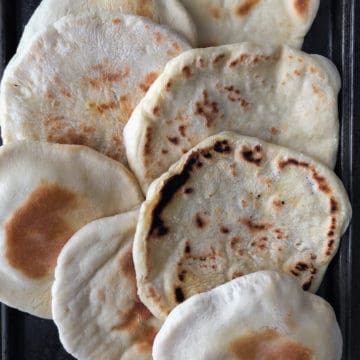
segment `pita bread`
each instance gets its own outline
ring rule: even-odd
[[[79,1],[65,0],[43,0],[35,11],[24,30],[24,32],[19,44],[18,51],[23,51],[31,41],[32,37],[41,32],[48,27],[64,16],[69,15],[80,15],[89,12],[119,12],[147,17],[158,23],[166,25],[186,38],[191,44],[196,45],[196,31],[195,26],[191,18],[181,3],[177,0],[83,0]]]
[[[168,360],[171,353],[171,360],[186,360],[190,359],[205,360],[253,360],[260,359],[293,360],[340,360],[342,352],[342,336],[333,310],[327,302],[318,296],[302,291],[298,284],[287,275],[270,271],[262,271],[236,279],[211,291],[193,297],[174,309],[167,319],[155,340],[153,354],[154,360]]]
[[[149,184],[164,172],[188,150],[207,137],[224,130],[236,131],[243,135],[253,136],[303,152],[323,162],[330,167],[334,166],[338,147],[339,129],[337,96],[340,88],[340,78],[335,66],[328,60],[318,55],[309,55],[285,46],[278,50],[261,48],[247,43],[206,49],[197,49],[186,52],[169,63],[163,73],[154,84],[134,112],[124,131],[124,137],[129,164],[135,173],[144,191],[148,188]]]
[[[160,73],[168,60],[185,50],[189,49],[189,45],[169,30],[141,17],[113,13],[108,15],[89,15],[81,17],[68,16],[49,26],[46,31],[37,36],[23,54],[17,56],[5,73],[2,82],[1,107],[2,134],[5,143],[23,139],[86,145],[125,164],[126,159],[122,136],[123,128],[135,106],[145,94],[148,88]]]
[[[143,200],[141,192],[132,174],[120,164],[84,146],[61,145],[35,142],[17,142],[0,148],[0,192],[1,196],[0,219],[0,301],[8,305],[40,317],[51,318],[51,289],[57,257],[64,245],[77,230],[93,220],[127,211],[140,204]]]
[[[320,0],[232,0],[228,1],[218,0],[180,0],[193,18],[197,27],[200,46],[211,46],[249,41],[262,45],[271,45],[275,46],[286,44],[299,48],[302,46],[303,40],[314,20],[320,4]]]
[[[55,322],[59,331],[60,338],[66,350],[78,359],[95,360],[101,359],[112,360],[124,359],[141,360],[151,360],[152,346],[154,338],[162,324],[159,320],[154,318],[137,297],[136,280],[132,257],[132,246],[138,215],[138,210],[109,218],[97,220],[85,226],[71,238],[60,254],[55,272],[55,280],[52,290],[53,299],[52,306]]]
[[[175,306],[191,296],[211,289],[239,276],[262,270],[276,270],[286,272],[298,280],[304,290],[317,291],[328,265],[338,249],[340,238],[347,228],[352,213],[347,195],[341,182],[331,170],[303,154],[256,139],[225,132],[207,139],[186,154],[163,175],[151,185],[141,211],[134,244],[134,258],[140,298],[157,318],[164,319]]]

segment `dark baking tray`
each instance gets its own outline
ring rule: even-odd
[[[360,167],[356,159],[356,154],[360,154],[360,48],[360,0],[321,0],[321,7],[316,20],[305,42],[304,49],[308,52],[318,53],[332,59],[342,74],[343,86],[339,101],[339,107],[341,123],[341,142],[336,171],[343,181],[353,204],[353,220],[348,232],[343,238],[339,253],[331,264],[319,294],[327,299],[334,307],[341,327],[344,339],[344,360],[360,360],[360,342],[357,338],[360,333],[360,266],[360,248],[356,241],[360,238],[360,202],[356,200],[360,198]],[[1,360],[65,360],[73,358],[66,353],[59,342],[56,328],[52,322],[36,318],[1,305]],[[35,0],[1,0],[0,16],[1,42],[0,56],[1,62],[1,72],[15,51],[24,26],[39,2]]]

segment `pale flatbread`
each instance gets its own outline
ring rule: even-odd
[[[277,50],[259,47],[246,43],[213,48],[190,50],[170,62],[163,73],[157,80],[135,110],[124,131],[124,136],[129,164],[135,173],[144,190],[185,152],[207,137],[224,130],[236,131],[243,135],[253,136],[303,152],[323,162],[331,168],[335,165],[339,135],[338,107],[337,98],[340,87],[340,78],[335,66],[328,60],[318,55],[309,55],[285,46]]]
[[[24,139],[63,143],[86,145],[125,164],[126,158],[123,142],[123,128],[134,108],[144,95],[151,84],[162,71],[167,61],[185,50],[190,46],[173,32],[142,17],[121,14],[114,12],[107,15],[88,15],[80,17],[68,16],[51,25],[42,33],[34,38],[31,45],[11,63],[5,72],[2,82],[0,118],[4,143]]]
[[[100,12],[104,11],[115,12],[119,12],[147,17],[158,23],[166,25],[186,38],[191,44],[196,45],[196,31],[195,26],[191,18],[181,3],[177,0],[60,0],[43,0],[33,14],[25,28],[17,51],[20,52],[24,50],[34,35],[44,30],[47,26],[52,24],[64,16],[69,15],[80,15],[87,12]]]
[[[327,302],[318,296],[302,291],[298,284],[287,275],[269,271],[264,271],[242,277],[201,295],[195,296],[180,305],[170,314],[155,340],[153,354],[154,360],[261,360],[340,360],[342,353],[342,336],[333,310]]]
[[[134,244],[134,258],[140,298],[158,319],[165,318],[173,307],[195,294],[206,291],[237,277],[261,270],[276,270],[286,272],[298,280],[304,290],[317,291],[329,263],[338,249],[340,238],[347,228],[352,213],[347,195],[341,182],[333,172],[323,165],[300,153],[255,139],[225,132],[208,138],[186,154],[163,175],[151,185],[141,211]]]
[[[83,146],[62,145],[33,142],[17,142],[0,148],[0,193],[1,197],[0,216],[0,301],[8,305],[41,317],[51,318],[51,290],[57,258],[63,246],[77,230],[93,220],[127,211],[140,204],[143,200],[141,192],[133,175],[119,163]]]
[[[138,215],[138,210],[109,218],[97,220],[84,227],[71,238],[60,254],[55,272],[55,280],[52,290],[53,301],[52,306],[55,322],[58,328],[61,341],[67,351],[80,360],[126,360],[151,360],[152,346],[154,338],[162,323],[152,315],[140,301],[137,296],[136,279],[132,256],[132,246]]]
[[[180,0],[193,18],[198,30],[199,46],[210,46],[250,41],[262,45],[270,44],[275,46],[285,44],[299,48],[302,46],[303,40],[314,20],[320,4],[320,0],[229,0],[225,1],[221,0]]]

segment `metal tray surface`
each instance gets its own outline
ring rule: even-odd
[[[333,305],[344,337],[344,347],[343,360],[360,360],[360,342],[356,339],[360,331],[360,260],[360,246],[356,243],[360,237],[360,202],[356,200],[360,198],[360,168],[356,160],[356,154],[360,153],[360,28],[360,0],[321,0],[320,10],[314,24],[305,41],[304,50],[311,53],[317,53],[328,57],[333,60],[342,75],[343,85],[339,100],[339,108],[341,123],[341,140],[336,171],[343,181],[351,199],[354,213],[352,223],[347,233],[343,238],[339,252],[331,264],[319,293]],[[1,310],[1,341],[0,346],[1,360],[66,360],[73,359],[61,346],[56,328],[52,322],[33,317],[2,305]],[[36,0],[1,0],[0,15],[1,47],[0,46],[1,75],[5,66],[14,53],[25,24],[40,1]]]

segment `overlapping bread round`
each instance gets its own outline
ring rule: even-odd
[[[175,308],[166,321],[155,340],[154,347],[154,360],[187,360],[191,359],[204,360],[304,360],[340,360],[342,352],[342,336],[333,310],[327,302],[318,296],[302,291],[296,282],[287,275],[270,271],[261,271],[235,280],[206,293],[195,296]]]
[[[227,1],[219,0],[180,0],[193,18],[197,28],[199,41],[199,46],[210,46],[235,43],[246,41],[250,41],[262,45],[270,44],[275,46],[286,44],[299,48],[302,46],[303,40],[315,18],[320,4],[320,0],[231,0]]]
[[[225,130],[238,132],[243,135],[253,136],[303,152],[323,162],[330,167],[334,167],[338,146],[339,128],[337,98],[340,87],[340,78],[336,68],[329,60],[317,55],[312,55],[284,46],[276,49],[244,43],[205,49],[196,49],[185,52],[169,63],[135,110],[125,128],[124,133],[128,161],[144,190],[187,151],[209,136]]]
[[[140,298],[157,318],[164,319],[175,306],[193,295],[206,291],[237,277],[260,270],[275,270],[287,273],[296,278],[304,290],[317,291],[327,267],[338,248],[341,235],[345,232],[351,216],[351,208],[343,185],[334,173],[322,164],[300,153],[250,137],[224,132],[206,139],[186,154],[164,174],[152,183],[145,202],[142,206],[134,243],[134,258]]]
[[[137,295],[136,281],[132,255],[132,246],[138,215],[138,209],[112,217],[98,220],[85,226],[72,237],[61,252],[55,272],[55,279],[52,291],[53,300],[52,305],[54,319],[59,331],[60,338],[66,350],[80,360],[96,360],[100,359],[113,360],[151,360],[152,344],[162,322],[152,316],[148,309],[142,304]]]
[[[130,14],[147,17],[160,24],[165,24],[169,27],[185,37],[191,44],[196,44],[196,31],[195,26],[191,18],[181,3],[177,0],[83,0],[79,1],[67,0],[43,0],[33,14],[26,26],[18,47],[17,52],[22,52],[28,45],[31,41],[33,36],[42,31],[48,26],[51,25],[64,16],[69,15],[79,15],[88,12],[120,12],[126,14]]]
[[[2,82],[0,100],[1,107],[0,116],[4,143],[22,139],[48,141],[48,142],[86,145],[125,164],[126,158],[123,141],[123,128],[135,107],[144,95],[152,83],[162,71],[167,61],[190,47],[186,41],[175,33],[143,17],[124,15],[117,12],[107,13],[103,12],[95,15],[66,16],[53,25],[49,25],[43,32],[34,37],[28,47],[11,62],[4,75]]]
[[[75,232],[88,223],[96,219],[117,214],[131,209],[141,203],[143,198],[134,176],[121,164],[87,147],[33,142],[17,142],[0,148],[0,194],[1,198],[0,215],[0,301],[8,305],[41,317],[51,318],[51,290],[57,258],[62,248]]]

